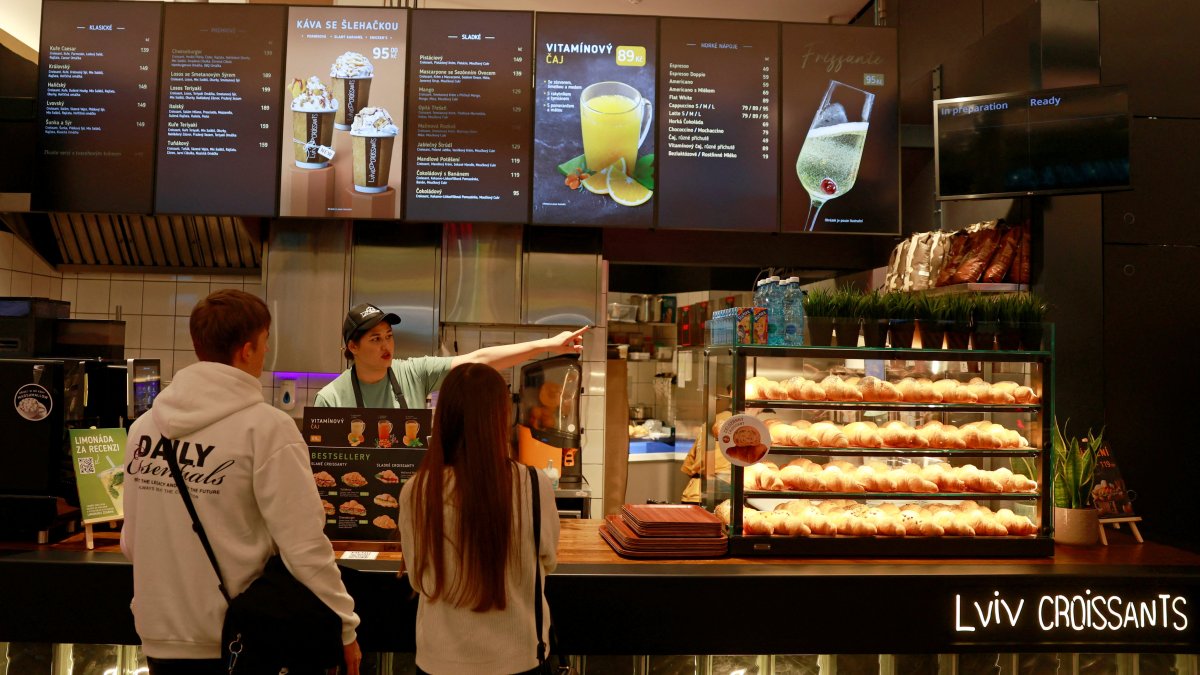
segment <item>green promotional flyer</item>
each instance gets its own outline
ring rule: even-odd
[[[69,429],[72,453],[83,523],[88,524],[123,519],[123,493],[124,471],[122,463],[127,434],[123,428],[111,429]]]

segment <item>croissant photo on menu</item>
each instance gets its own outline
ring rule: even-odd
[[[757,429],[745,425],[732,433],[732,445],[726,449],[725,454],[730,460],[753,464],[759,462],[768,452],[768,446],[762,443],[762,439]]]

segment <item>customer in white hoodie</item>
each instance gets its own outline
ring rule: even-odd
[[[357,675],[361,654],[355,637],[358,618],[340,577],[330,542],[323,533],[324,513],[311,472],[308,450],[292,418],[264,402],[260,384],[271,317],[264,301],[238,290],[220,290],[199,302],[190,317],[190,331],[199,362],[182,369],[130,429],[125,457],[126,483],[121,548],[134,567],[133,615],[152,675],[222,672],[220,634],[227,604],[170,472],[164,453],[175,452],[231,596],[238,595],[261,574],[268,558],[278,551],[290,572],[342,617],[347,673]]]

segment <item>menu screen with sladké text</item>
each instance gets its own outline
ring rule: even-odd
[[[528,222],[530,155],[531,60],[532,14],[520,12],[449,11],[426,10],[414,14],[409,72],[406,178],[406,219],[415,221]]]

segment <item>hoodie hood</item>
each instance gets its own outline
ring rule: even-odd
[[[168,438],[178,438],[191,434],[244,409],[264,402],[260,382],[249,374],[232,366],[214,362],[202,361],[186,367],[175,374],[171,385],[166,387],[154,400],[151,412],[158,427]]]

